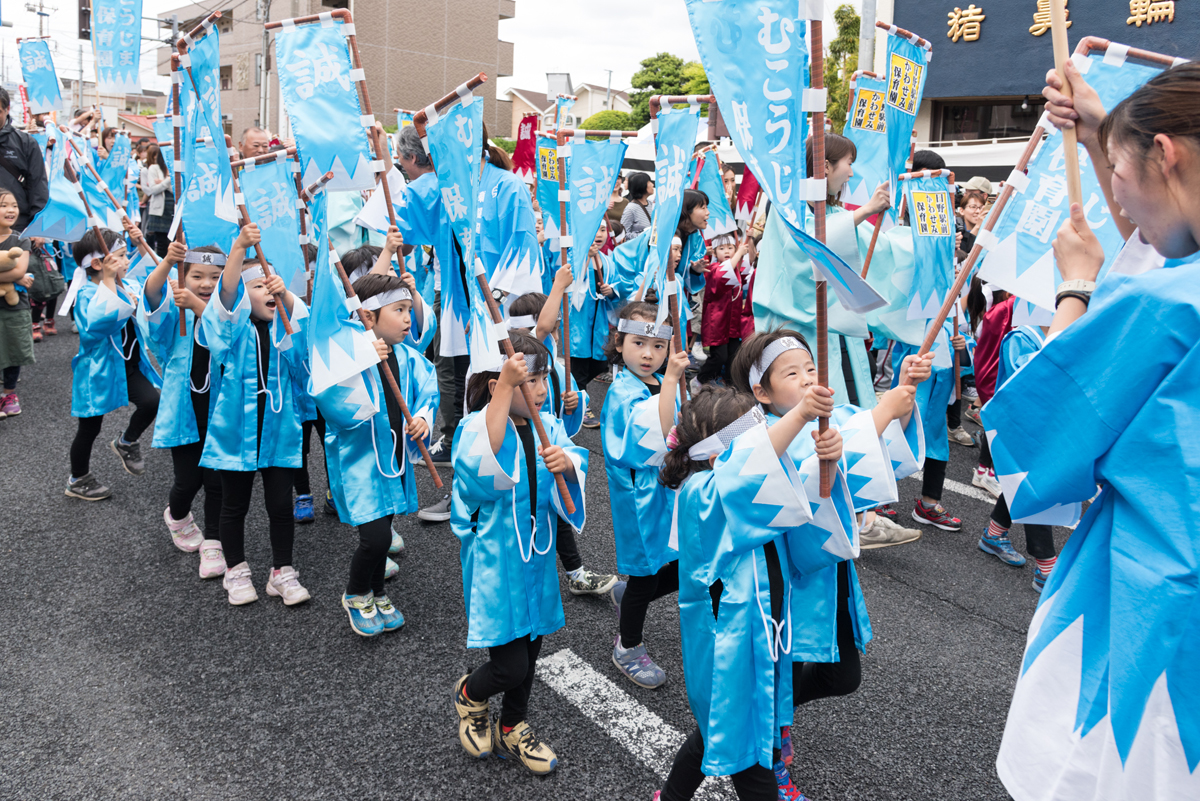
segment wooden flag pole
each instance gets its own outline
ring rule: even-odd
[[[567,132],[559,125],[556,135],[556,155],[557,159],[560,243],[560,263],[572,272],[572,282],[574,278],[569,258],[569,249],[574,245],[570,235],[567,212],[569,193],[566,182],[567,161],[564,152]],[[570,328],[570,306],[568,292],[564,292],[561,301],[561,318],[562,332],[561,341],[565,372],[568,377],[571,373]],[[556,119],[556,124],[561,122]]]
[[[1062,83],[1061,92],[1068,98],[1073,97],[1073,91],[1065,73],[1065,67],[1070,58],[1069,54],[1065,8],[1066,0],[1050,0],[1052,40],[1055,68]],[[1081,178],[1079,165],[1076,128],[1062,129],[1065,167],[1069,202],[1082,204]]]
[[[503,319],[494,298],[481,263],[478,271],[473,265],[462,265],[465,274],[475,276],[498,335],[503,332],[504,336],[498,341],[505,353],[510,358],[515,355],[515,350],[504,327]],[[520,388],[527,407],[532,413],[531,421],[544,448],[552,447],[552,443],[536,411],[539,407],[534,401],[532,390],[528,383],[523,383]],[[564,475],[555,473],[555,480],[564,509],[570,514],[575,513],[575,507],[569,493]],[[426,135],[427,110],[421,110],[414,115],[413,123],[423,141]],[[443,99],[446,106],[460,96],[456,92]],[[481,73],[479,77],[481,83],[487,78]],[[458,260],[462,263],[462,254],[458,251]],[[455,239],[457,249],[457,237]]]
[[[73,144],[68,138],[67,143],[69,149],[68,156],[64,163],[64,175],[76,186],[80,198],[83,204],[90,223],[92,223],[92,230],[96,233],[99,247],[102,255],[106,258],[110,255],[110,251],[100,231],[99,226],[95,225],[97,221],[89,204],[78,173],[70,160],[70,156],[76,152]]]
[[[295,332],[286,311],[282,293],[275,296],[277,303],[277,310],[280,315],[286,334],[291,335]],[[259,244],[255,244],[254,250],[265,277],[269,278],[274,274]],[[251,222],[243,196],[242,202],[236,202],[242,228]],[[231,170],[235,198],[242,197],[242,193],[238,177],[241,167]],[[232,143],[227,141],[227,145]]]
[[[114,195],[111,190],[101,178],[95,168],[89,163],[85,163],[84,167],[96,180],[98,185],[120,213],[123,221],[132,225],[123,205]],[[149,246],[144,239],[140,237],[134,240],[138,250],[151,259],[157,265],[160,261],[158,256]]]
[[[815,302],[818,384],[827,388],[829,384],[828,353],[828,316],[827,283],[813,264],[815,282]],[[817,18],[810,21],[811,77],[812,88],[817,91],[824,87],[823,22]],[[813,178],[819,182],[825,181],[825,112],[812,112]],[[820,464],[819,495],[823,498],[830,498],[836,462],[822,460]],[[822,243],[826,243],[826,201],[824,197],[814,203],[814,236]],[[829,418],[821,417],[818,421],[819,432],[823,434],[829,428]]]
[[[182,72],[180,70],[180,55],[176,53],[171,55],[172,85],[172,106],[173,110],[172,123],[173,142],[172,153],[172,170],[174,185],[174,201],[176,205],[180,204],[182,192],[182,175],[181,132],[182,128],[181,101]],[[175,242],[185,243],[185,241],[181,215],[175,236]],[[187,337],[186,316],[180,313],[179,328],[179,336]]]

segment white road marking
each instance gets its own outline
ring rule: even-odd
[[[991,505],[995,504],[996,498],[986,491],[975,487],[972,485],[965,484],[946,478],[942,487],[955,493],[983,501]],[[923,478],[923,471],[918,471],[907,477],[920,482]]]
[[[563,649],[547,657],[540,658],[537,663],[537,676],[628,751],[639,762],[665,780],[685,735],[638,702],[606,676],[602,675],[569,649]],[[727,778],[706,781],[695,795],[697,799],[735,798],[731,784]],[[647,788],[646,799],[651,798],[655,788]]]

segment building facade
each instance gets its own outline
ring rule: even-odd
[[[263,84],[264,19],[279,20],[347,8],[353,13],[358,44],[374,114],[384,125],[395,125],[395,108],[421,109],[480,72],[486,73],[489,80],[475,92],[484,98],[485,121],[494,135],[509,136],[511,116],[510,103],[496,100],[496,78],[512,74],[513,44],[498,40],[498,22],[515,15],[515,0],[272,0],[246,5],[228,0],[217,25],[221,38],[221,103],[226,130],[237,141],[245,128],[257,125],[287,137],[289,130],[275,70],[273,42],[267,48],[266,88]],[[171,15],[178,15],[180,32],[188,31],[204,18],[213,4],[183,6],[160,14],[165,32],[171,30]],[[158,49],[158,73],[169,75],[171,48]]]
[[[594,114],[610,109],[627,113],[632,110],[627,93],[594,84],[584,83],[572,87],[576,102],[566,122],[567,126],[576,126]],[[547,99],[547,91],[522,89],[513,87],[502,93],[501,100],[511,103],[511,130],[515,132],[522,118],[529,113],[541,116],[543,126],[553,125],[556,102]]]

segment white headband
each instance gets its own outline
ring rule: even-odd
[[[658,326],[653,322],[649,322],[622,318],[618,322],[617,328],[620,333],[639,335],[653,338],[670,339],[673,334],[673,327],[665,324]]]
[[[204,252],[188,250],[183,261],[190,264],[201,264],[217,266],[225,266],[227,258],[224,254],[218,253]]]
[[[511,316],[506,320],[508,330],[521,329],[527,329],[534,328],[536,324],[536,320],[534,316],[530,315],[521,315],[519,316]]]
[[[412,296],[409,290],[405,287],[398,287],[372,296],[362,301],[361,308],[370,311],[375,311],[387,305],[405,300],[412,301]]]
[[[682,241],[680,237],[674,236],[672,239],[672,246],[677,245],[682,246]]]
[[[525,358],[525,363],[527,371],[530,375],[534,375],[549,371],[549,367],[548,354],[522,354]],[[509,357],[505,355],[501,361],[507,361]]]
[[[96,260],[103,258],[103,254],[99,252],[92,252],[83,257],[83,258],[79,265],[84,270],[90,269],[91,264]]]
[[[804,344],[794,337],[787,336],[774,341],[767,346],[758,360],[751,368],[749,376],[749,382],[751,387],[761,384],[762,378],[777,358],[786,352],[798,349],[809,350]]]
[[[713,435],[692,446],[688,452],[689,458],[694,461],[703,461],[723,453],[734,439],[759,425],[765,425],[766,419],[760,407],[754,406],[748,412]]]
[[[243,283],[247,283],[262,278],[266,277],[261,265],[255,264],[242,270],[240,277]]]

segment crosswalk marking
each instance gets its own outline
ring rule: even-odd
[[[949,479],[945,479],[943,485],[944,489],[985,502],[990,506],[995,504],[996,498],[986,491],[973,486]],[[918,482],[923,480],[923,471],[918,471],[907,477]]]

